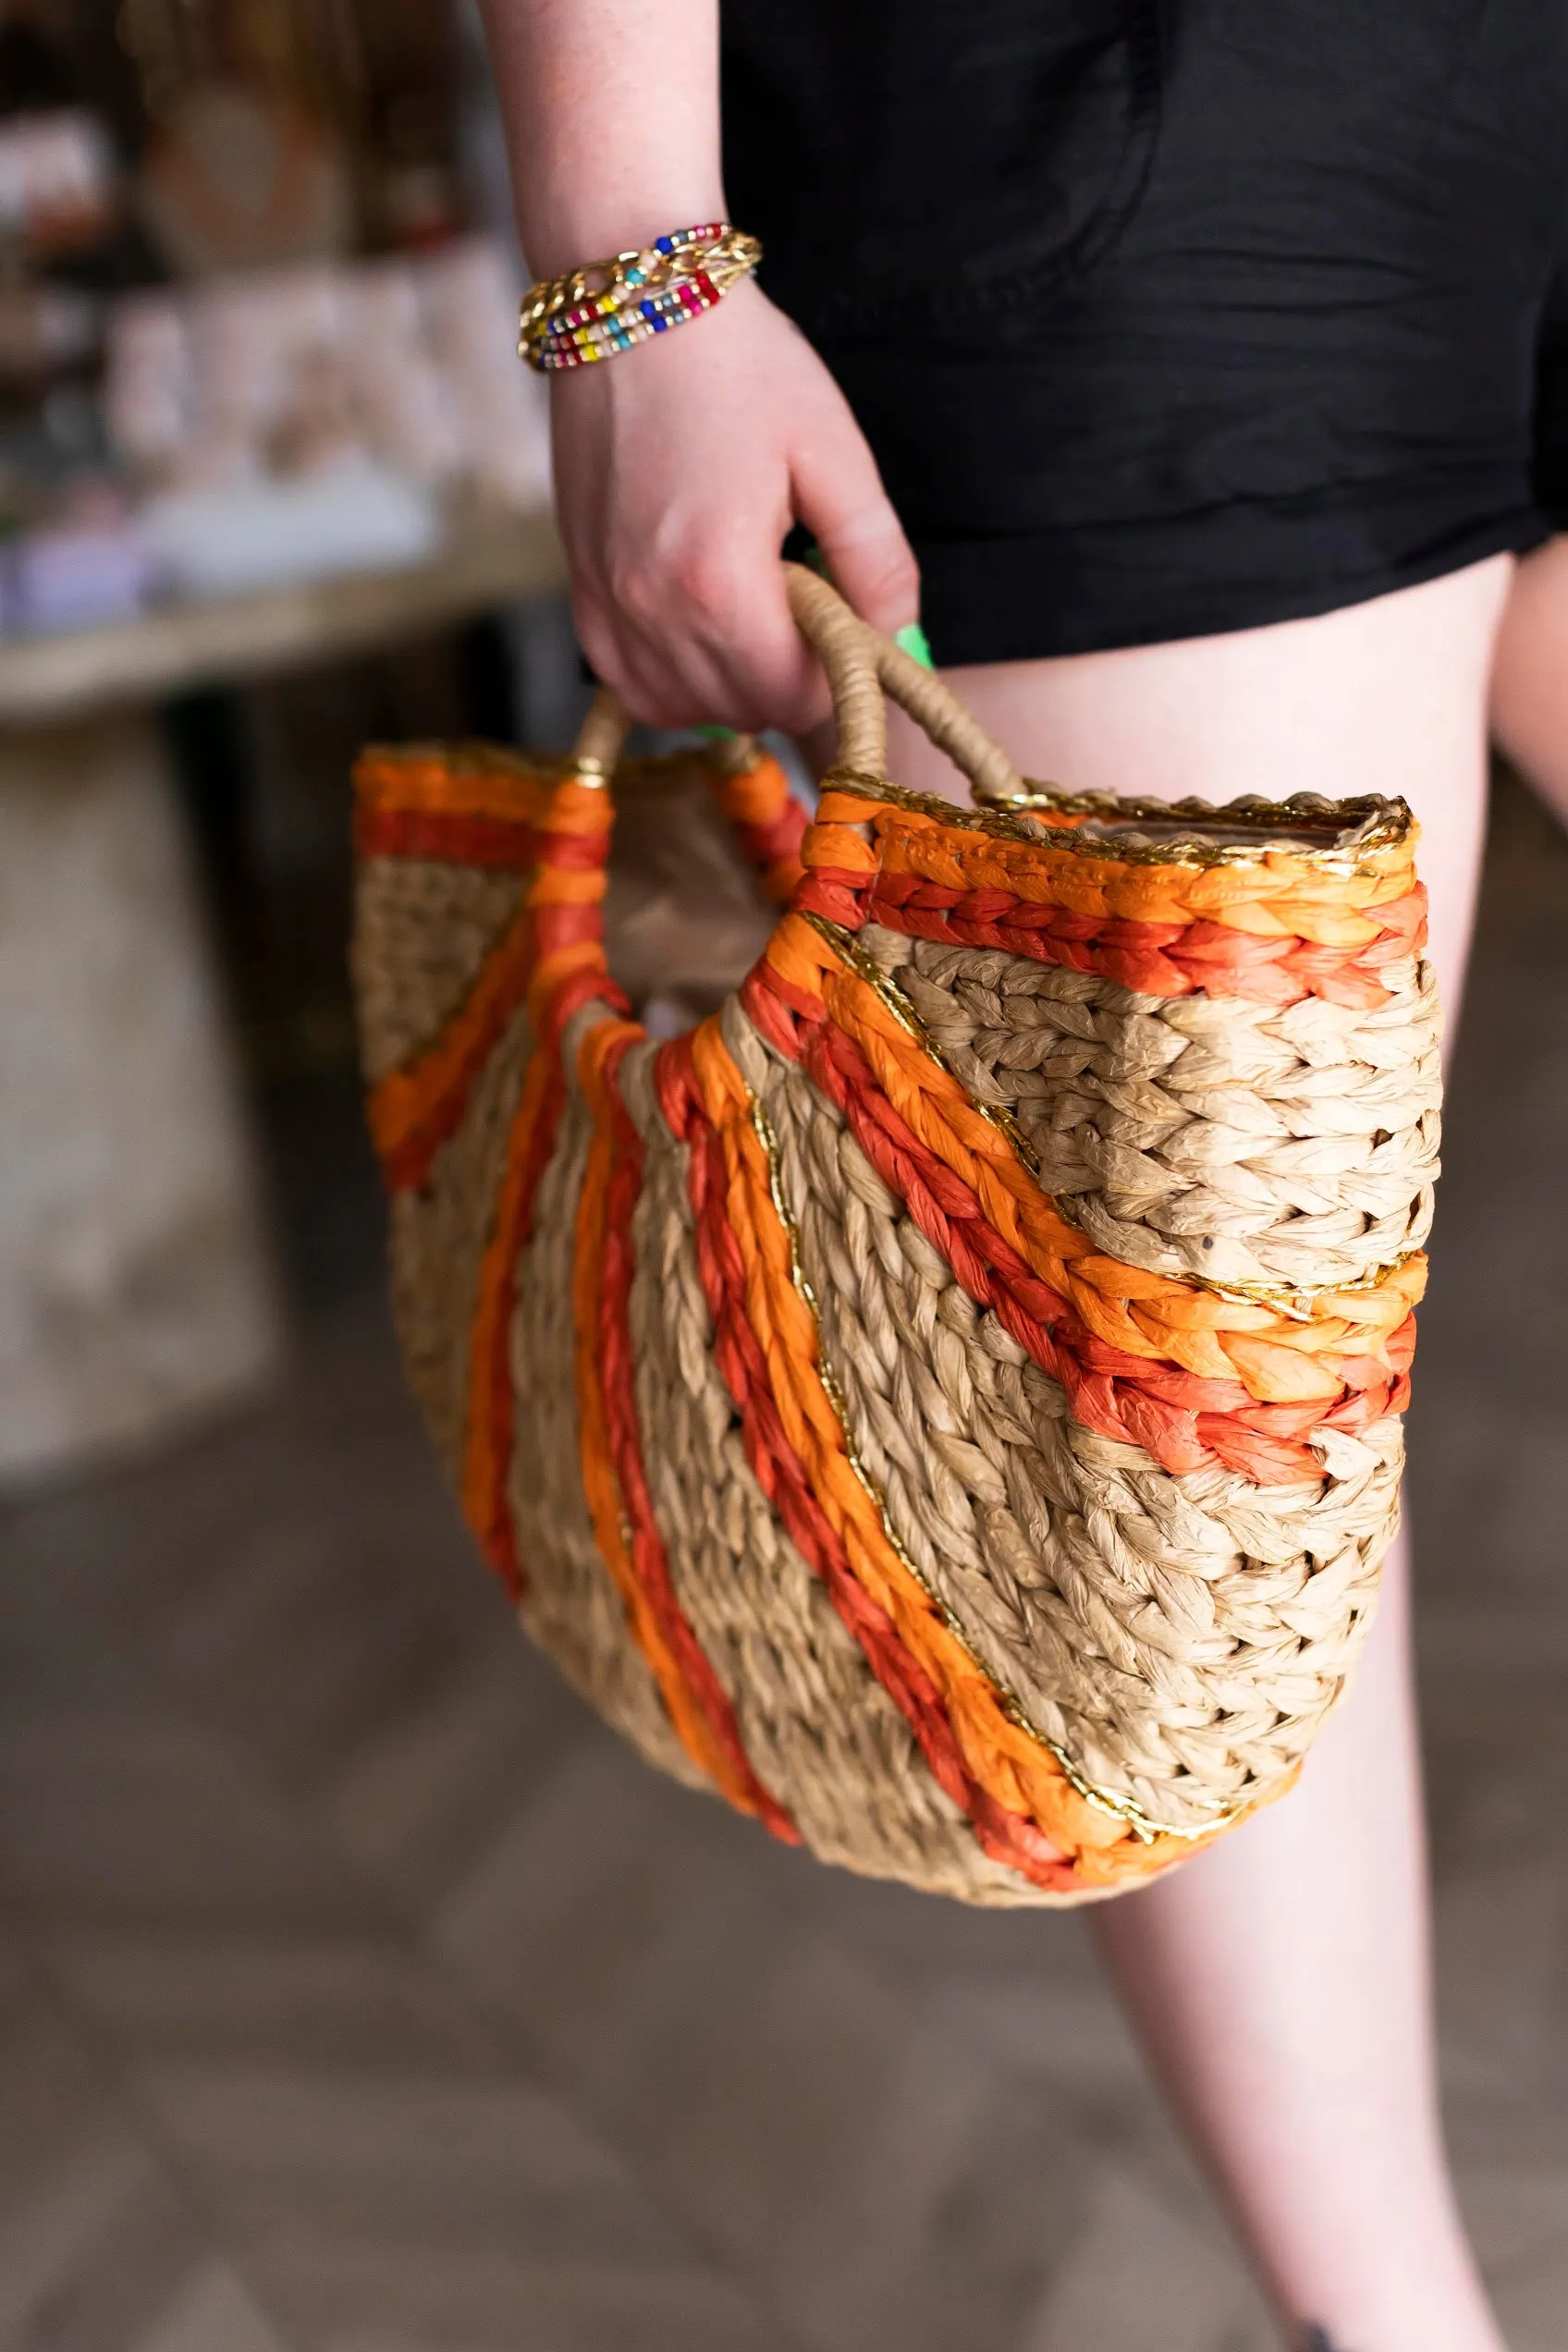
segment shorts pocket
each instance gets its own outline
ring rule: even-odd
[[[1162,84],[1162,0],[799,0],[780,10],[761,0],[731,0],[726,13],[727,167],[734,215],[760,232],[768,254],[764,283],[810,332],[944,330],[1038,299],[1093,265],[1130,218],[1150,167]]]

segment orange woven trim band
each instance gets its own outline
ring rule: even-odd
[[[539,861],[525,895],[537,926],[537,959],[529,987],[529,1007],[542,1040],[556,1039],[573,1011],[594,996],[624,1011],[627,1000],[608,979],[601,908],[612,813],[607,793],[569,778],[555,786],[538,826]]]
[[[1130,1267],[1100,1253],[1042,1190],[1004,1133],[972,1104],[962,1089],[811,924],[792,914],[778,926],[762,962],[746,984],[747,1001],[767,1020],[770,1038],[794,1059],[802,1051],[802,1024],[807,1029],[827,1017],[830,986],[835,1012],[867,1047],[881,1072],[896,1072],[900,1105],[941,1160],[985,1194],[986,1212],[1044,1279],[1061,1287],[1096,1334],[1134,1354],[1170,1360],[1206,1378],[1239,1378],[1261,1402],[1289,1402],[1329,1392],[1322,1378],[1304,1391],[1302,1371],[1278,1364],[1268,1372],[1259,1349],[1278,1348],[1332,1360],[1335,1351],[1378,1355],[1424,1293],[1427,1259],[1419,1254],[1388,1271],[1377,1284],[1317,1293],[1305,1319]]]
[[[787,777],[778,760],[766,753],[753,768],[729,775],[715,771],[712,789],[719,808],[734,827],[742,852],[758,870],[764,894],[776,903],[787,904],[802,878],[801,851],[808,822],[805,812],[790,792]]]
[[[508,1134],[502,1181],[482,1262],[469,1346],[468,1415],[461,1488],[462,1509],[488,1561],[516,1597],[525,1582],[508,1491],[514,1431],[514,1401],[509,1355],[518,1260],[532,1235],[534,1196],[554,1148],[566,1087],[557,1057],[535,1051],[529,1060],[521,1098]]]
[[[451,819],[469,817],[533,826],[542,816],[557,786],[551,778],[528,774],[476,755],[471,762],[443,751],[418,748],[410,750],[371,749],[361,755],[353,768],[356,797],[360,813],[423,813]]]
[[[1199,919],[1267,937],[1305,939],[1322,945],[1355,948],[1369,946],[1382,926],[1378,911],[1412,891],[1414,836],[1378,854],[1372,870],[1337,876],[1283,851],[1267,851],[1243,864],[1184,865],[1128,862],[998,836],[904,809],[888,807],[832,788],[824,792],[803,851],[803,864],[861,875],[907,875],[964,893],[985,889],[1097,918],[1182,925]]]
[[[852,931],[870,922],[903,935],[952,944],[998,949],[1034,961],[1106,977],[1145,995],[1166,998],[1203,992],[1286,1006],[1310,995],[1354,1009],[1372,1010],[1390,999],[1381,974],[1390,962],[1421,951],[1427,939],[1427,893],[1419,884],[1377,912],[1380,925],[1368,944],[1354,948],[1317,945],[1298,937],[1266,937],[1209,921],[1156,924],[1076,913],[999,890],[963,891],[909,874],[861,876],[820,865],[810,873],[793,903]]]
[[[602,829],[608,812],[604,791],[582,785],[569,773],[534,772],[512,757],[480,747],[458,753],[418,748],[371,748],[355,764],[356,844],[361,855],[415,856],[479,865],[524,868],[533,861],[536,831],[545,823],[557,824],[565,792],[576,796],[584,831]],[[715,767],[711,783],[718,805],[737,829],[742,852],[759,870],[764,892],[785,904],[801,879],[801,846],[809,822],[778,758],[765,753],[752,767],[729,775]]]
[[[699,1254],[717,1330],[717,1359],[746,1421],[753,1464],[806,1557],[824,1574],[823,1522],[834,1539],[832,1554],[892,1631],[904,1665],[895,1675],[885,1640],[874,1646],[846,1604],[841,1572],[828,1586],[886,1687],[902,1707],[941,1785],[969,1812],[984,1849],[1043,1887],[1062,1891],[1147,1874],[1193,1847],[1191,1840],[1140,1840],[1076,1793],[1051,1753],[1010,1716],[1000,1695],[948,1626],[888,1539],[877,1507],[850,1460],[844,1429],[819,1375],[815,1322],[794,1280],[790,1238],[774,1204],[766,1152],[752,1124],[750,1097],[714,1020],[660,1055],[662,1088],[672,1125],[692,1142],[693,1201],[708,1247]],[[717,1144],[705,1158],[706,1197],[700,1200],[694,1113],[700,1111]],[[791,1511],[780,1470],[790,1457],[810,1511]],[[754,1442],[763,1398],[772,1445]],[[734,1297],[726,1302],[721,1273],[729,1257]],[[688,1108],[679,1100],[683,1071],[695,1099]],[[721,1185],[721,1213],[716,1221],[713,1197]]]
[[[534,953],[533,917],[526,906],[516,915],[486,956],[465,1002],[435,1044],[408,1066],[389,1072],[369,1094],[368,1121],[386,1182],[392,1191],[413,1190],[423,1184],[435,1152],[459,1126],[472,1087],[506,1025],[527,998]]]
[[[1415,1333],[1410,1305],[1424,1269],[1407,1265],[1378,1289],[1332,1294],[1368,1319],[1356,1326],[1343,1314],[1302,1323],[1144,1274],[1099,1256],[1056,1211],[1000,1133],[975,1112],[962,1089],[899,1025],[874,990],[830,957],[824,941],[801,925],[829,966],[808,992],[803,957],[796,959],[792,1006],[772,996],[770,964],[760,964],[743,992],[748,1010],[771,1042],[797,1060],[844,1112],[864,1149],[977,1302],[992,1306],[1016,1339],[1067,1391],[1077,1418],[1103,1434],[1136,1443],[1177,1475],[1220,1462],[1262,1485],[1318,1481],[1323,1470],[1305,1440],[1322,1425],[1353,1431],[1404,1406]]]
[[[453,815],[441,810],[361,806],[354,819],[354,847],[359,858],[392,857],[448,863],[484,869],[527,872],[537,855],[537,827],[531,821],[482,815]]]
[[[975,1186],[987,1212],[1038,1275],[1060,1285],[1096,1338],[1135,1357],[1173,1361],[1199,1378],[1238,1378],[1261,1403],[1329,1403],[1342,1385],[1363,1385],[1341,1366],[1344,1354],[1378,1356],[1403,1326],[1426,1285],[1426,1258],[1413,1258],[1387,1270],[1377,1283],[1315,1294],[1309,1315],[1290,1316],[1131,1267],[1103,1253],[1063,1216],[1021,1160],[1011,1141],[976,1109],[960,1084],[900,1023],[874,988],[841,967],[826,977],[823,1000],[831,1021],[861,1045],[879,1082],[941,1162]],[[1217,1343],[1206,1365],[1190,1360],[1205,1353],[1204,1341]]]
[[[879,1174],[906,1198],[912,1215],[978,1304],[992,1306],[1007,1329],[1066,1391],[1076,1419],[1103,1435],[1137,1445],[1174,1476],[1221,1464],[1262,1486],[1318,1483],[1323,1467],[1304,1440],[1326,1422],[1356,1428],[1391,1410],[1391,1382],[1350,1396],[1335,1382],[1333,1407],[1252,1403],[1235,1381],[1207,1381],[1106,1345],[1086,1329],[1061,1295],[1035,1277],[984,1216],[976,1197],[920,1145],[891,1108],[855,1043],[829,1022],[815,1034],[804,1058],[806,1070],[841,1109]]]
[[[778,1018],[812,1024],[834,1010],[881,1061],[896,1063],[901,1089],[930,1097],[930,1142],[946,1163],[984,1183],[992,1176],[1008,1197],[996,1201],[1002,1231],[1019,1227],[1019,1245],[1037,1271],[1051,1281],[1065,1280],[1079,1310],[1096,1332],[1135,1354],[1167,1357],[1207,1377],[1231,1378],[1236,1366],[1187,1359],[1183,1345],[1206,1348],[1212,1334],[1227,1349],[1235,1336],[1316,1354],[1350,1343],[1358,1355],[1385,1342],[1425,1292],[1427,1262],[1418,1253],[1370,1284],[1316,1293],[1306,1320],[1122,1263],[1100,1253],[1044,1192],[1006,1135],[972,1103],[961,1085],[813,925],[791,915],[778,926],[753,979],[778,998]],[[1277,1401],[1267,1383],[1256,1391],[1263,1401]]]

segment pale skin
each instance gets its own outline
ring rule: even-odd
[[[1410,1657],[1407,1566],[1401,1548],[1356,1685],[1289,1797],[1170,1878],[1092,1914],[1106,1959],[1156,2069],[1218,2182],[1293,2344],[1318,2352],[1502,2352],[1458,2214],[1441,2139],[1435,2084],[1425,1854]],[[956,691],[1028,772],[1072,786],[1182,795],[1403,792],[1422,817],[1435,961],[1452,1021],[1463,984],[1483,829],[1488,728],[1568,818],[1568,540],[1515,563],[1508,557],[1320,618],[1157,647],[950,671]],[[809,734],[824,721],[827,696],[787,614],[777,556],[792,521],[814,531],[839,588],[867,619],[892,630],[918,612],[917,567],[848,407],[803,337],[748,283],[699,324],[553,385],[557,484],[579,630],[589,660],[640,717],[669,726],[710,720]],[[493,53],[512,148],[522,240],[533,269],[548,275],[691,222],[726,217],[719,160],[717,0],[485,0]],[[906,786],[958,791],[958,779],[906,722],[894,721],[890,766]]]

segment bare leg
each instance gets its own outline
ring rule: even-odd
[[[1520,563],[1500,630],[1492,689],[1492,723],[1499,744],[1568,825],[1568,537],[1559,537]]]
[[[1403,1562],[1396,1562],[1356,1689],[1310,1759],[1297,1792],[1170,1878],[1096,1913],[1102,1946],[1156,2065],[1223,2188],[1280,2309],[1305,2346],[1315,2326],[1336,2352],[1499,2352],[1500,2344],[1452,2203],[1437,2112],[1428,1982],[1428,1932]],[[1425,822],[1422,866],[1433,895],[1433,951],[1451,1009],[1462,980],[1484,817],[1486,698],[1494,634],[1512,573],[1505,559],[1309,623],[1084,659],[960,671],[957,688],[1031,771],[1072,785],[1221,799],[1242,793],[1403,791]],[[893,772],[912,786],[941,790],[951,775],[900,729]]]
[[[1177,1877],[1102,1914],[1101,1944],[1161,2076],[1225,2191],[1281,2310],[1300,2325],[1318,2323],[1340,2352],[1494,2352],[1499,2343],[1455,2210],[1443,2154],[1433,2076],[1424,1854],[1408,1641],[1407,1578],[1403,1558],[1391,1562],[1379,1616],[1352,1698],[1317,1746],[1297,1792]]]

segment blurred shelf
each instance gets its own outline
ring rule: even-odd
[[[153,701],[201,687],[226,685],[378,650],[563,584],[566,574],[559,541],[548,514],[495,517],[457,526],[435,558],[413,569],[349,574],[199,604],[162,606],[129,621],[0,645],[0,729],[38,728]]]

